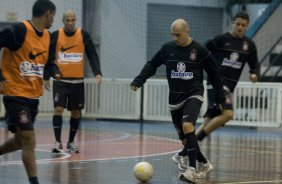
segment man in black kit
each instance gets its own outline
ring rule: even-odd
[[[205,115],[205,119],[202,125],[197,129],[196,134],[199,141],[201,141],[208,135],[217,128],[222,127],[226,123],[233,118],[234,115],[232,101],[232,94],[238,82],[243,69],[246,63],[248,63],[250,70],[250,80],[255,83],[258,79],[260,74],[260,66],[258,62],[256,46],[254,42],[249,38],[244,35],[246,31],[249,23],[249,15],[245,12],[238,12],[233,19],[232,29],[231,32],[225,33],[217,36],[213,39],[208,41],[206,45],[211,52],[220,67],[221,74],[223,78],[224,88],[224,92],[226,100],[222,106],[222,110],[218,108],[218,106],[213,96],[216,91],[209,86],[210,82],[208,80],[208,109]]]
[[[169,104],[171,112],[172,120],[182,142],[188,155],[189,161],[189,165],[186,166],[186,171],[180,175],[180,179],[189,182],[195,183],[200,178],[204,178],[213,168],[209,161],[204,157],[200,150],[195,133],[195,124],[198,117],[203,100],[204,87],[203,84],[203,70],[205,69],[216,92],[215,97],[217,103],[220,104],[224,102],[223,86],[219,70],[216,65],[210,53],[206,48],[195,41],[188,35],[190,31],[187,22],[182,19],[176,19],[171,26],[171,32],[173,39],[171,42],[165,43],[152,59],[152,60],[146,63],[141,72],[133,81],[131,84],[131,89],[135,91],[145,83],[147,79],[154,75],[158,67],[163,64],[166,65],[166,73],[170,91],[169,94]],[[196,161],[200,162],[199,169],[200,170],[196,171]]]

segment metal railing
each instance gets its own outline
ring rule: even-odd
[[[268,73],[274,66],[277,66],[276,71],[274,74],[275,75],[271,75],[268,80],[263,80],[266,82],[270,82],[274,81],[277,76],[278,78],[280,71],[281,73],[282,68],[281,64],[279,67],[277,64],[279,61],[279,54],[282,54],[282,53],[278,53],[276,57],[268,64],[265,65],[267,66],[266,68],[261,75],[262,79],[268,76],[269,76]],[[268,51],[264,56],[260,62],[260,64],[262,64],[267,60],[265,59],[270,58],[270,56],[273,52],[273,51],[277,45],[281,44],[282,38],[282,36],[281,36]]]
[[[144,120],[171,121],[170,112],[168,106],[168,93],[169,91],[167,81],[164,79],[149,79],[144,86],[144,96],[143,94],[144,103],[141,103],[141,90],[134,92],[128,87],[132,79],[103,79],[103,83],[99,86],[96,84],[94,79],[85,79],[85,89],[86,99],[85,108],[83,111],[83,117],[87,118],[110,119],[139,120],[141,116],[141,104],[143,104],[143,116]],[[282,85],[278,83],[259,83],[253,84],[249,82],[239,82],[234,94],[233,102],[234,104],[235,117],[228,125],[248,126],[259,127],[280,127],[282,120],[282,97],[281,99]],[[40,98],[39,113],[38,117],[47,117],[51,118],[53,114],[53,109],[52,92],[45,92],[44,96]],[[206,96],[203,104],[198,122],[202,122],[202,118],[207,107]],[[0,111],[1,115],[4,115],[4,109],[2,104]]]

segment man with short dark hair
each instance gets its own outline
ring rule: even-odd
[[[233,19],[232,29],[230,32],[219,35],[214,38],[206,43],[207,48],[210,50],[220,68],[221,73],[223,80],[225,97],[225,101],[222,105],[222,110],[218,108],[218,103],[215,102],[214,95],[215,91],[210,85],[210,80],[208,80],[208,108],[205,117],[204,121],[201,126],[197,129],[196,134],[199,141],[201,141],[208,135],[213,131],[221,127],[226,123],[232,119],[234,115],[232,98],[233,94],[232,94],[238,82],[245,64],[248,63],[250,70],[250,79],[253,83],[257,82],[260,75],[260,65],[258,61],[257,55],[257,51],[255,43],[249,38],[245,36],[249,23],[249,15],[245,12],[241,11],[236,14]]]
[[[47,63],[48,59],[50,40],[50,34],[47,29],[51,28],[56,11],[56,6],[49,0],[38,0],[33,4],[32,19],[10,25],[3,29],[0,33],[0,49],[3,48],[3,55],[1,63],[0,78],[0,91],[4,96],[3,101],[6,111],[6,121],[8,129],[13,133],[13,137],[0,145],[0,155],[6,154],[14,151],[21,150],[22,160],[31,184],[38,184],[35,154],[35,134],[33,125],[38,111],[39,97],[42,96],[44,79],[48,80],[51,76],[57,79],[60,79],[60,72],[54,63]]]

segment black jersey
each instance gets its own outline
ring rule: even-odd
[[[85,52],[89,61],[90,66],[94,75],[102,75],[101,69],[100,68],[100,64],[98,55],[96,51],[96,49],[92,40],[91,37],[88,32],[82,29],[82,33],[83,43],[85,48]],[[55,31],[51,34],[51,41],[50,48],[49,61],[50,59],[53,63],[56,59],[56,49],[58,38],[58,31],[59,30]],[[65,34],[70,37],[74,35],[76,33],[74,32],[66,32],[65,30]]]
[[[205,69],[210,78],[214,88],[217,92],[216,95],[216,99],[217,103],[222,103],[224,100],[223,89],[223,85],[221,80],[220,73],[215,63],[215,62],[207,48],[194,41],[186,47],[178,46],[173,40],[163,45],[162,47],[156,54],[143,68],[140,74],[135,78],[131,84],[138,87],[142,86],[146,81],[150,77],[154,75],[158,67],[163,64],[166,66],[166,74],[170,91],[169,96],[169,105],[176,105],[186,100],[190,97],[195,95],[199,95],[203,96],[204,91],[203,80],[203,70]]]
[[[260,66],[258,62],[257,53],[256,47],[254,42],[249,38],[245,36],[242,38],[237,38],[233,37],[230,33],[225,33],[215,37],[214,39],[208,41],[206,45],[211,52],[220,68],[221,73],[223,80],[224,85],[228,87],[231,92],[233,92],[237,84],[243,69],[246,63],[249,65],[251,74],[256,74],[259,78],[260,72]]]

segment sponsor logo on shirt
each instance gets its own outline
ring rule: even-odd
[[[82,61],[83,57],[83,53],[70,53],[58,52],[58,59],[59,63],[68,62],[78,62]]]
[[[240,69],[242,67],[242,63],[238,62],[239,58],[239,54],[236,52],[232,52],[230,55],[229,60],[228,58],[224,58],[222,64],[224,66],[228,66],[236,69]]]
[[[186,71],[186,67],[185,63],[181,62],[178,62],[177,65],[177,71],[172,70],[171,73],[171,78],[177,78],[185,80],[188,80],[193,78],[193,72],[184,72]]]
[[[24,61],[20,63],[19,68],[21,73],[19,74],[22,76],[37,76],[42,77],[43,73],[44,66],[43,64],[39,64],[31,63],[27,61]]]

